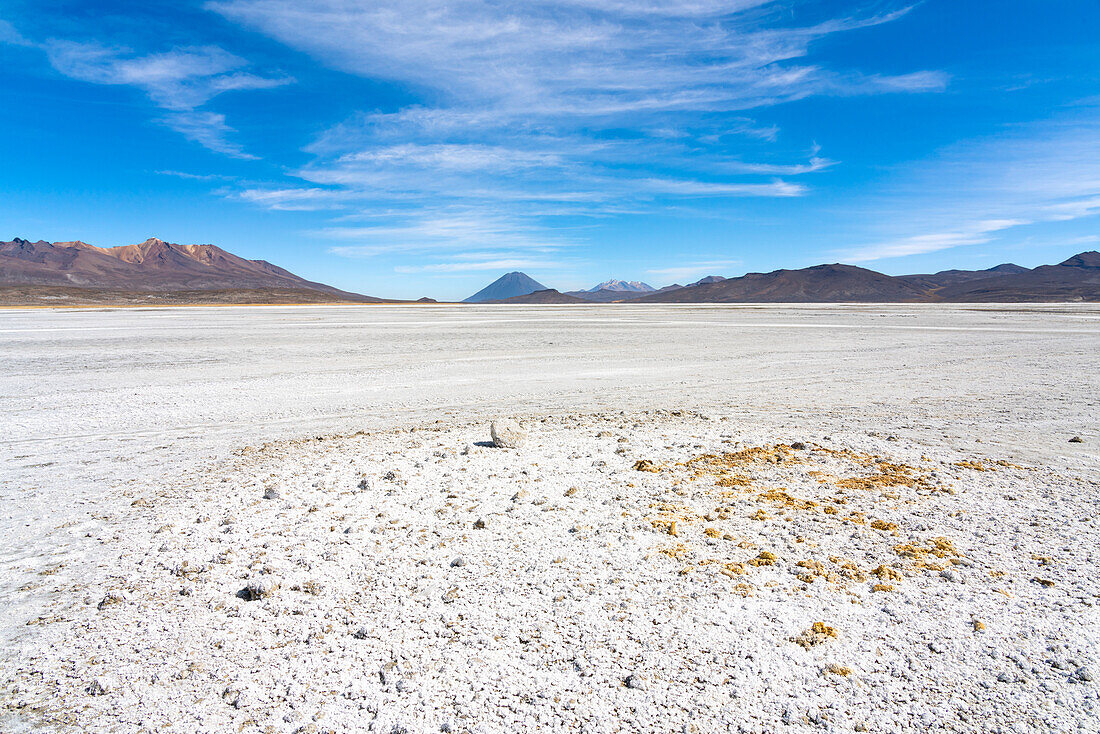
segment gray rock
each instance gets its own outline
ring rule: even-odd
[[[262,599],[273,595],[278,586],[274,581],[262,578],[258,578],[249,581],[245,588],[240,595],[248,601],[253,601]]]
[[[359,482],[357,486],[358,490],[363,491],[368,491],[372,489],[371,481],[368,476],[363,476]]]
[[[128,601],[128,596],[125,592],[118,590],[109,590],[98,604],[97,609],[102,610],[110,606]]]
[[[118,681],[112,676],[107,675],[95,678],[87,687],[87,692],[91,695],[96,696],[105,695],[118,687]]]
[[[500,419],[492,422],[491,427],[491,435],[494,446],[498,448],[513,448],[517,449],[523,446],[526,441],[527,435],[526,431],[522,429],[517,422],[511,419]]]
[[[463,557],[460,556],[453,559],[450,564],[451,567],[461,567],[467,564]]]
[[[1092,682],[1095,678],[1094,670],[1088,665],[1079,667],[1074,673],[1073,677],[1082,682]]]
[[[625,681],[626,688],[641,690],[645,690],[647,687],[645,679],[637,674],[630,674]]]
[[[274,488],[268,488],[264,494],[264,499],[271,500],[275,500],[282,498],[278,490]]]

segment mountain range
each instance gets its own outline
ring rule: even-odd
[[[751,273],[735,278],[709,276],[688,286],[671,285],[653,292],[617,291],[606,289],[561,293],[544,289],[536,296],[528,296],[524,302],[565,303],[559,296],[567,295],[582,301],[645,303],[834,302],[1005,302],[1100,301],[1100,253],[1092,251],[1078,254],[1056,265],[1045,265],[1032,269],[1009,263],[978,271],[948,270],[930,274],[892,276],[852,265],[828,264],[793,270],[782,269],[766,273]]]
[[[144,302],[159,303],[182,302],[292,302],[382,302],[382,299],[346,292],[321,283],[306,280],[264,260],[246,260],[213,245],[179,245],[152,238],[138,244],[101,248],[79,241],[54,243],[16,238],[9,242],[0,242],[0,286],[6,293],[5,301],[22,298],[52,302]]]
[[[352,293],[305,279],[264,260],[247,260],[213,245],[179,245],[152,238],[138,244],[104,248],[77,241],[53,243],[16,238],[0,244],[0,305],[13,305],[350,302],[377,303],[384,299]],[[959,302],[1100,301],[1100,252],[1082,252],[1056,265],[1044,265],[1031,269],[1009,263],[983,270],[946,270],[935,273],[892,276],[852,265],[832,264],[731,277],[708,276],[686,286],[674,284],[658,289],[638,281],[608,280],[586,290],[561,293],[520,272],[509,272],[467,299],[467,303],[534,303],[575,304],[609,302],[650,303],[825,302]]]
[[[625,281],[612,279],[599,284],[589,290],[567,291],[566,294],[587,301],[605,303],[637,298],[652,293],[660,293],[685,288],[677,283],[660,289],[656,289],[646,283],[638,281]],[[724,280],[723,276],[708,276],[690,285],[696,285]]]

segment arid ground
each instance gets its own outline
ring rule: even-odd
[[[1078,731],[1098,724],[1100,432],[1100,307],[1085,304],[1034,306],[300,306],[0,311],[0,402],[5,430],[0,435],[0,728],[78,731],[778,731]],[[489,420],[517,418],[529,432],[522,449],[489,447]]]

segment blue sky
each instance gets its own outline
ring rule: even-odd
[[[154,236],[180,243],[214,243],[244,256],[267,259],[312,279],[376,296],[463,298],[506,271],[520,270],[564,291],[613,277],[664,285],[713,273],[727,275],[840,261],[895,273],[1055,262],[1100,243],[1100,4],[1084,0],[767,2],[763,0],[452,0],[219,0],[169,3],[6,0],[0,4],[0,135],[2,236],[124,245]]]

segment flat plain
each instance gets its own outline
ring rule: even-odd
[[[1033,306],[313,306],[1,311],[0,590],[5,726],[79,730],[476,731],[554,730],[771,731],[780,726],[869,731],[1087,729],[1097,723],[1097,504],[1100,500],[1100,307],[1083,303]],[[531,432],[522,450],[483,447],[493,417],[517,417]]]

